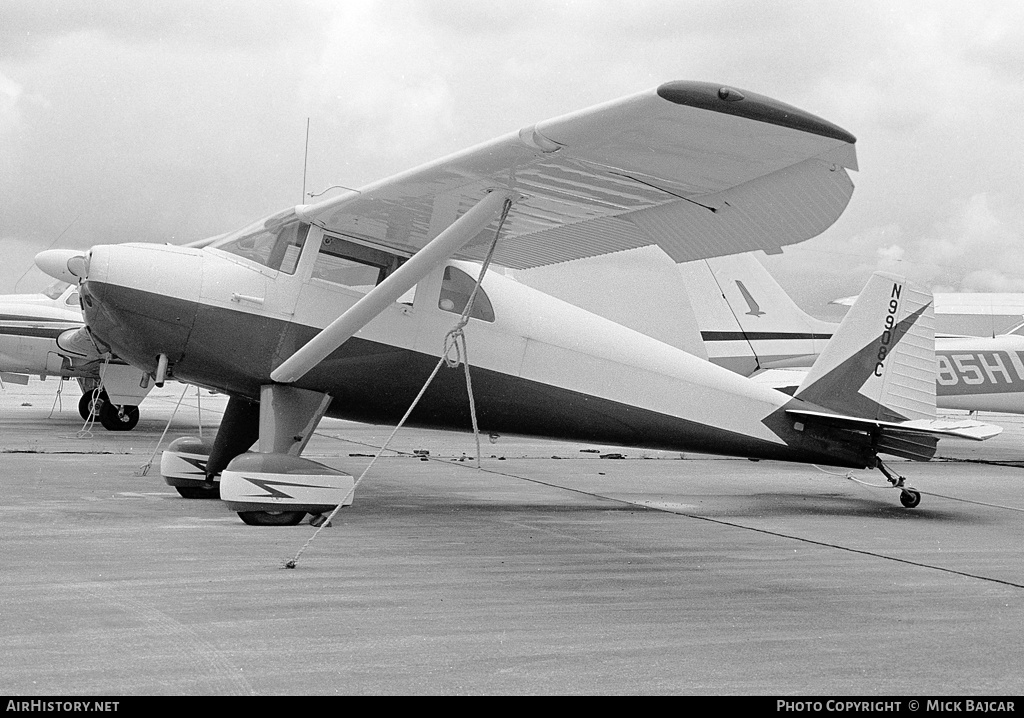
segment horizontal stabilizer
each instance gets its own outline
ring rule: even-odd
[[[897,430],[901,432],[926,434],[936,436],[949,436],[979,441],[991,438],[1003,432],[1001,427],[973,420],[939,419],[922,419],[899,422],[874,420],[853,416],[795,408],[787,408],[785,413],[798,417],[805,417],[836,425],[845,426],[852,429],[870,430],[875,428]]]

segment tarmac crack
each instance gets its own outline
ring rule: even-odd
[[[821,541],[719,519],[674,510],[670,507],[653,504],[635,502],[574,488],[560,486],[556,484],[489,469],[482,468],[481,471],[546,486],[639,508],[683,517],[800,542],[900,563],[997,584],[1024,589],[1024,584],[949,568],[861,549],[857,549],[825,541]],[[1013,508],[992,505],[998,508]]]

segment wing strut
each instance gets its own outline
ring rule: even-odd
[[[271,373],[271,380],[281,383],[292,383],[297,381],[420,281],[436,267],[458,251],[505,211],[506,204],[515,200],[515,193],[509,190],[497,190],[491,192],[414,255],[404,264],[285,361]]]

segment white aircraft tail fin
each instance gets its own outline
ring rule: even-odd
[[[906,282],[903,277],[879,272],[872,275],[867,285],[796,391],[795,397],[832,411],[886,423],[935,418],[935,366],[934,320],[931,294]]]
[[[748,376],[760,370],[798,366],[809,366],[824,348],[835,329],[835,325],[814,318],[802,311],[752,253],[684,263],[679,267],[710,361]]]

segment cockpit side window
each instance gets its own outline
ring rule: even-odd
[[[274,270],[278,270],[287,274],[294,274],[308,231],[308,225],[300,222],[291,222],[286,224],[262,228],[222,244],[213,245],[218,249],[255,262]]]
[[[52,300],[58,299],[71,284],[59,280],[46,287],[42,293],[48,298]]]
[[[65,305],[75,307],[80,307],[80,301],[78,292],[71,292],[65,301]]]
[[[313,268],[313,278],[345,286],[365,293],[381,282],[401,264],[402,258],[383,251],[355,243],[336,236],[325,235]]]
[[[476,282],[471,276],[456,267],[448,266],[444,271],[442,286],[437,307],[445,311],[461,315],[467,304]],[[482,287],[477,291],[470,317],[489,322],[495,322],[495,317],[491,303]]]

